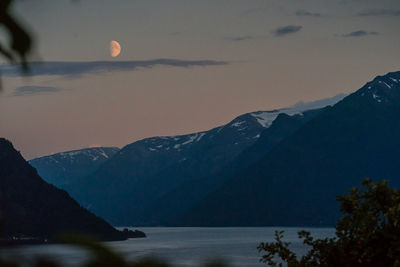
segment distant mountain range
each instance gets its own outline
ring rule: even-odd
[[[208,176],[204,176],[193,180],[183,182],[173,190],[168,192],[147,207],[145,217],[148,221],[150,225],[178,225],[176,219],[181,217],[184,213],[191,210],[196,203],[204,198],[210,193],[224,184],[225,181],[229,179],[231,175],[248,166],[253,162],[269,153],[273,147],[296,130],[302,125],[324,110],[322,109],[316,109],[290,116],[284,113],[280,114],[272,123],[270,127],[263,131],[257,141],[252,145],[245,149],[228,164],[219,171]]]
[[[99,166],[110,158],[120,150],[116,147],[96,147],[94,148],[88,148],[64,152],[38,158],[29,161],[30,164],[38,170],[40,170],[40,176],[47,182],[62,188],[67,184],[93,173]]]
[[[0,220],[2,225],[0,235],[0,244],[7,242],[12,242],[31,240],[42,240],[55,241],[60,234],[81,234],[90,235],[101,240],[122,240],[126,239],[127,235],[133,233],[123,233],[118,231],[102,219],[83,208],[74,200],[69,196],[67,192],[47,183],[40,178],[36,170],[25,161],[19,152],[15,150],[11,143],[4,138],[0,138]]]
[[[224,226],[332,226],[340,215],[335,198],[352,187],[357,185],[366,177],[389,180],[392,186],[400,187],[400,72],[393,72],[376,78],[351,95],[340,95],[332,98],[310,103],[299,103],[292,107],[278,110],[253,112],[242,115],[225,125],[203,132],[177,136],[147,138],[128,145],[119,150],[115,148],[86,149],[60,153],[29,161],[47,181],[65,189],[85,207],[115,225]],[[23,188],[13,183],[15,175],[6,172],[7,194],[18,194],[0,203],[9,203],[6,207],[20,215],[41,212],[36,206],[22,211],[10,199],[28,201],[20,193],[36,186],[30,184]],[[56,203],[69,206],[72,200],[64,193],[69,200],[65,203],[58,199],[58,194],[49,192],[56,189],[47,184],[42,188],[52,188],[28,193],[44,197],[34,205],[50,206],[47,214],[55,213]],[[12,172],[21,171],[39,179],[34,170],[23,165],[24,161],[16,156],[0,164],[10,164]],[[25,228],[30,224],[21,223]],[[83,215],[87,211],[80,209]],[[14,166],[14,161],[20,163]]]
[[[345,95],[339,95],[335,97],[308,103],[299,103],[292,107],[277,110],[252,112],[242,115],[225,125],[206,131],[187,135],[164,137],[154,137],[141,140],[128,145],[123,148],[97,167],[92,166],[96,171],[85,177],[78,175],[74,175],[71,169],[80,169],[79,165],[69,165],[72,161],[68,156],[68,152],[32,160],[31,164],[36,167],[39,173],[54,184],[64,188],[84,206],[115,225],[161,225],[168,224],[184,214],[208,194],[224,183],[229,176],[225,172],[226,168],[231,171],[238,170],[248,165],[266,153],[282,140],[303,124],[318,114],[323,107],[334,104],[342,99]],[[256,152],[250,148],[261,141],[266,146]],[[50,178],[49,174],[58,172],[69,175]],[[90,158],[86,162],[90,162],[92,157],[83,152],[84,157]],[[59,164],[61,154],[66,165]],[[242,157],[242,153],[252,154],[252,158],[248,156]]]

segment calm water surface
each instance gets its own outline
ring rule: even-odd
[[[127,258],[133,260],[149,256],[165,259],[174,266],[197,266],[212,259],[222,259],[234,266],[266,266],[263,264],[259,263],[260,255],[256,249],[259,243],[273,240],[275,230],[285,230],[285,241],[292,242],[292,249],[300,255],[304,253],[308,250],[297,237],[297,232],[304,229],[312,232],[313,236],[319,238],[330,237],[334,236],[334,228],[295,228],[273,227],[257,227],[213,228],[178,228],[150,227],[148,228],[138,228],[147,234],[147,238],[141,239],[130,239],[126,241],[106,242],[106,244]],[[65,245],[29,245],[0,251],[0,256],[18,259],[24,262],[28,262],[32,258],[44,255],[62,263],[66,266],[77,265],[84,262],[89,255],[85,252],[79,249]]]

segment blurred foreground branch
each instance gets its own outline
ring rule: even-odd
[[[15,17],[10,10],[13,2],[13,0],[0,0],[0,25],[5,28],[10,41],[7,45],[0,43],[0,54],[9,62],[14,64],[19,63],[21,67],[21,71],[25,72],[26,74],[29,70],[27,59],[32,50],[33,40],[30,34]],[[1,80],[0,82],[0,90],[2,89]]]

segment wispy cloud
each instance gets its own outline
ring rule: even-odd
[[[288,25],[286,26],[280,27],[274,30],[273,32],[275,36],[280,37],[284,36],[298,32],[302,29],[302,26],[296,25]]]
[[[305,10],[297,10],[295,14],[297,15],[295,16],[302,16],[317,17],[321,17],[322,15],[320,13],[312,12]]]
[[[247,41],[252,40],[256,38],[255,36],[247,35],[243,35],[245,36],[240,36],[225,38],[227,40],[235,42]]]
[[[55,93],[61,91],[62,89],[54,87],[42,86],[20,86],[22,87],[17,87],[9,96],[15,97],[20,96],[29,96],[39,94]]]
[[[379,35],[379,32],[371,31],[367,32],[369,31],[361,30],[357,30],[359,31],[355,31],[348,33],[340,35],[343,37],[362,37],[370,35]]]
[[[372,16],[381,17],[385,16],[387,17],[396,16],[400,16],[400,10],[390,9],[372,9],[361,12],[360,12],[356,15],[361,16]]]
[[[230,62],[213,60],[189,60],[167,59],[152,59],[154,60],[134,61],[100,61],[78,62],[31,62],[30,64],[31,70],[28,76],[37,76],[50,75],[74,77],[78,77],[85,74],[100,74],[112,72],[129,71],[135,70],[141,68],[153,68],[157,66],[166,66],[181,67],[185,68],[189,67],[200,66],[204,67],[211,66],[227,65]],[[15,66],[3,65],[2,68],[2,75],[11,77],[20,76],[21,74]]]

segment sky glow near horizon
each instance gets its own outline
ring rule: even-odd
[[[330,1],[310,0],[268,0],[196,1],[192,0],[156,1],[43,0],[20,1],[14,7],[15,13],[33,30],[37,43],[34,61],[59,62],[57,73],[46,71],[31,77],[12,77],[4,69],[2,79],[4,89],[0,96],[0,135],[12,141],[27,159],[56,152],[86,147],[96,144],[119,147],[146,137],[164,135],[174,135],[206,130],[228,122],[238,115],[252,111],[273,109],[288,106],[300,101],[310,101],[356,90],[377,75],[400,70],[400,0],[334,0]],[[109,40],[118,40],[124,51],[115,59],[110,56]],[[94,62],[105,62],[104,65],[93,65]]]

